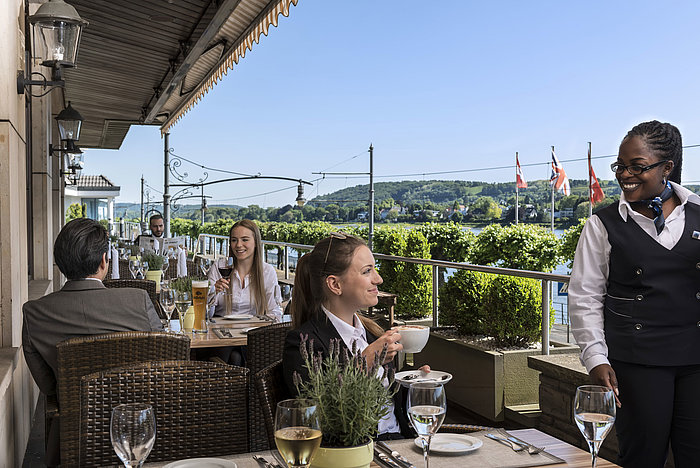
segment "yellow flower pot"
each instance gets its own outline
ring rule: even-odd
[[[160,286],[162,275],[162,270],[150,270],[146,272],[146,279],[154,281],[156,284],[156,293],[160,293]]]
[[[314,455],[311,462],[311,468],[369,468],[373,458],[374,445],[371,439],[367,444],[351,447],[342,447],[332,448],[320,447]]]

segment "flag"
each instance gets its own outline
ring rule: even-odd
[[[604,193],[601,188],[598,181],[591,164],[591,157],[590,146],[589,149],[588,155],[589,175],[589,187],[590,201],[592,205],[598,202],[603,200],[605,197]]]
[[[527,188],[527,183],[523,175],[519,162],[517,154],[516,155],[516,186],[519,188]]]
[[[552,174],[550,179],[550,183],[554,189],[566,195],[570,195],[570,186],[568,178],[561,164],[556,156],[553,147],[552,150]]]

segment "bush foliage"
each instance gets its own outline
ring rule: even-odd
[[[480,312],[484,294],[494,275],[464,270],[458,270],[441,289],[439,294],[440,302],[440,323],[446,325],[454,325],[459,333],[467,335],[489,333],[484,329]]]

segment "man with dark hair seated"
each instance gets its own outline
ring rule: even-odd
[[[68,338],[122,331],[162,331],[162,324],[146,291],[140,289],[126,288],[107,289],[102,282],[108,270],[107,252],[108,248],[108,236],[106,230],[96,221],[81,217],[66,224],[57,236],[54,246],[54,258],[58,267],[68,280],[61,290],[24,304],[22,338],[24,356],[34,379],[42,392],[49,396],[56,393],[57,354],[56,344]],[[47,465],[51,466],[59,464],[58,439],[58,422],[54,421],[50,430],[47,452]]]

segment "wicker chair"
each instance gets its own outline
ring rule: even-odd
[[[285,387],[282,369],[282,359],[255,374],[252,378],[258,396],[258,400],[265,428],[269,447],[275,447],[274,432],[274,422],[277,403],[285,398]]]
[[[477,425],[456,424],[443,424],[437,432],[444,433],[455,433],[459,434],[476,432],[483,431],[491,431],[495,428],[491,427]]]
[[[282,358],[285,339],[287,333],[291,328],[291,323],[281,323],[258,328],[248,332],[247,347],[247,366],[252,376]],[[268,440],[258,395],[251,380],[249,391],[249,411],[250,431],[249,435],[250,451],[259,451],[269,449]]]
[[[120,279],[127,279],[132,278],[131,271],[130,273],[129,266],[129,261],[124,259],[120,259],[118,267],[119,267],[119,271]]]
[[[197,457],[223,456],[247,451],[246,391],[248,370],[244,368],[208,362],[190,361],[167,361],[147,363],[100,372],[83,377],[81,382],[80,455],[79,466],[120,465],[110,442],[110,418],[112,409],[119,404],[140,402],[152,405],[156,418],[157,436],[153,449],[148,458],[148,462]]]
[[[156,284],[153,280],[137,279],[120,279],[116,280],[104,280],[103,283],[106,288],[136,288],[145,290],[148,294],[160,319],[165,319],[166,317],[159,302],[158,296],[156,292]]]
[[[76,466],[78,458],[80,405],[79,401],[80,385],[80,378],[85,375],[119,366],[154,360],[189,360],[190,339],[185,336],[158,332],[118,332],[106,334],[72,338],[57,344],[60,439],[61,461],[63,466]]]

